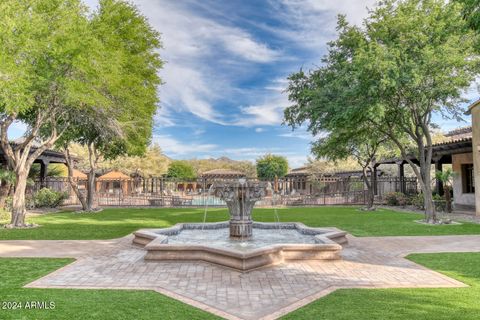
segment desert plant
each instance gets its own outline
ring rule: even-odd
[[[404,193],[398,192],[390,192],[386,194],[385,195],[385,200],[387,205],[394,206],[406,206],[407,204],[407,198]]]
[[[62,203],[68,196],[67,192],[62,192],[54,191],[50,189],[46,188],[41,188],[33,197],[33,201],[36,208],[45,208],[43,207],[53,208],[57,207],[62,204]]]
[[[443,184],[444,186],[444,190],[446,206],[445,209],[449,214],[452,210],[452,202],[451,193],[453,178],[455,177],[455,173],[452,171],[453,170],[449,168],[444,171],[437,171],[436,175],[436,179],[440,180]]]
[[[422,193],[421,193],[414,195],[411,199],[411,204],[416,208],[420,210],[424,210],[424,197]]]

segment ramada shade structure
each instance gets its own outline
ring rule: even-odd
[[[208,171],[202,173],[201,178],[205,180],[218,179],[230,179],[241,178],[245,178],[246,176],[245,174],[239,171],[228,169],[216,169]]]
[[[67,164],[63,153],[53,150],[45,150],[33,163],[40,163],[40,181],[42,186],[44,185],[47,174],[47,168],[50,163],[56,163]],[[0,148],[0,160],[2,167],[6,167],[7,161],[4,152],[2,148]],[[23,138],[21,138],[11,141],[12,148],[14,148],[23,142]],[[29,152],[33,153],[37,148],[34,143],[34,145]]]

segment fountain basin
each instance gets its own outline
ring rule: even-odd
[[[294,260],[331,260],[340,259],[341,245],[347,243],[346,233],[336,228],[310,228],[301,223],[266,223],[256,222],[252,223],[253,236],[245,239],[228,238],[230,223],[227,221],[215,223],[186,223],[178,224],[170,228],[158,229],[143,229],[134,233],[134,243],[145,247],[146,253],[145,260],[161,261],[170,260],[191,261],[200,260],[244,271]]]

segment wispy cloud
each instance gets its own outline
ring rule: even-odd
[[[289,102],[285,95],[272,95],[267,97],[266,101],[260,104],[251,105],[241,108],[241,113],[238,119],[234,123],[235,125],[240,126],[246,126],[246,127],[263,125],[264,126],[269,126],[278,125],[282,123],[283,119],[283,110],[288,106]]]
[[[339,1],[331,0],[270,0],[271,5],[277,9],[277,14],[288,22],[288,28],[284,28],[278,31],[285,37],[301,46],[310,49],[318,54],[324,52],[326,46],[326,42],[332,39],[335,35],[335,28],[338,14],[342,14],[346,15],[349,22],[355,24],[360,25],[364,19],[368,14],[368,8],[373,8],[377,0],[343,0]]]
[[[169,135],[154,135],[152,139],[154,143],[158,143],[166,154],[170,156],[182,156],[189,155],[191,156],[196,153],[210,152],[219,148],[214,144],[205,144],[192,142],[188,143],[184,141],[180,141],[173,137]]]
[[[306,132],[303,132],[293,131],[291,132],[280,134],[277,136],[290,138],[294,138],[311,141],[315,138],[311,136],[313,135]]]
[[[163,105],[167,109],[187,111],[201,119],[218,124],[227,125],[225,111],[214,106],[218,100],[232,94],[235,89],[235,78],[229,75],[229,68],[237,68],[238,64],[259,63],[268,63],[281,58],[281,53],[271,48],[265,43],[256,39],[248,32],[238,27],[224,24],[202,16],[183,3],[166,0],[155,1],[137,0],[135,2],[157,30],[161,31],[164,48],[161,53],[167,62],[161,72],[161,76],[165,83],[160,89]],[[223,73],[219,73],[218,65],[222,65]]]

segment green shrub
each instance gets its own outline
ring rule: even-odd
[[[446,200],[442,199],[434,199],[433,202],[434,202],[435,210],[438,212],[445,212],[446,210]]]
[[[10,212],[4,209],[0,209],[0,222],[10,221],[11,217],[11,216]]]
[[[421,193],[414,195],[411,199],[411,204],[416,208],[420,210],[424,210],[424,197],[422,193]]]
[[[390,192],[386,194],[385,195],[385,200],[387,205],[394,206],[406,206],[408,201],[406,195],[400,192]]]
[[[38,192],[34,194],[33,199],[34,206],[37,208],[54,208],[60,206],[67,197],[68,199],[68,194],[65,192],[59,192],[51,190],[47,188],[41,188]]]

